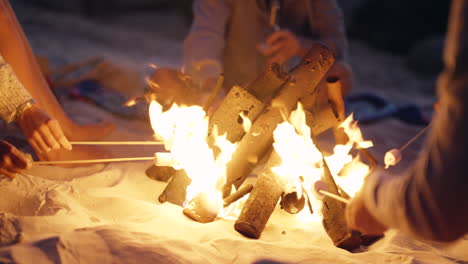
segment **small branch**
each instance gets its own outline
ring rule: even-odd
[[[253,185],[251,184],[248,184],[244,185],[238,190],[234,193],[225,198],[224,199],[224,207],[227,207],[238,200],[246,195],[252,191],[253,187]]]
[[[326,196],[336,200],[342,202],[346,204],[349,204],[350,202],[351,201],[335,194],[322,190],[319,190],[320,193]]]
[[[376,158],[366,149],[362,148],[359,148],[359,152],[365,156],[365,157],[368,161],[371,168],[374,168],[378,166],[378,162]]]

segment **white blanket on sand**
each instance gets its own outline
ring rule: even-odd
[[[166,184],[148,178],[144,171],[151,163],[133,162],[69,169],[44,166],[38,166],[11,182],[0,181],[0,210],[4,212],[0,216],[0,242],[5,243],[20,236],[22,242],[0,248],[0,263],[207,263],[250,263],[268,260],[291,263],[468,263],[468,240],[462,240],[449,246],[436,245],[417,241],[394,231],[389,231],[385,237],[370,247],[360,249],[358,253],[353,253],[334,247],[320,223],[304,224],[280,210],[275,211],[259,240],[247,239],[234,230],[232,220],[219,220],[206,224],[195,222],[184,216],[180,207],[168,203],[159,204],[156,199]]]

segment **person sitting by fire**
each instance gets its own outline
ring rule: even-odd
[[[155,89],[161,100],[202,104],[201,99],[185,98],[190,92],[191,84],[198,88],[197,92],[209,93],[215,85],[219,74],[224,73],[224,88],[229,89],[234,85],[243,85],[254,79],[271,63],[278,63],[284,66],[291,66],[307,53],[308,48],[315,42],[320,42],[326,45],[333,51],[337,61],[327,75],[340,79],[345,95],[349,91],[352,85],[352,76],[351,69],[346,60],[346,51],[347,45],[342,14],[335,0],[297,0],[293,1],[265,0],[261,1],[241,0],[195,0],[193,4],[194,19],[189,33],[184,42],[184,55],[183,60],[185,73],[191,78],[190,83],[185,82],[187,78],[180,78],[182,74],[170,69],[158,69],[151,79],[159,85]],[[179,83],[177,87],[171,87],[170,83]]]
[[[7,0],[0,0],[0,56],[0,68],[1,72],[0,89],[0,115],[5,121],[10,122],[16,121],[18,125],[40,159],[51,159],[56,160],[74,158],[84,158],[101,157],[105,152],[95,148],[75,148],[71,151],[71,146],[67,139],[78,140],[96,140],[105,136],[114,129],[114,124],[104,123],[93,125],[81,125],[77,124],[69,118],[53,94],[40,70],[31,48],[11,7]]]
[[[468,232],[468,196],[466,189],[468,182],[465,172],[468,161],[468,142],[466,137],[468,133],[468,66],[468,0],[453,0],[451,10],[444,54],[445,68],[437,83],[440,100],[439,108],[432,122],[432,128],[425,145],[425,151],[421,153],[418,160],[403,175],[391,175],[379,170],[373,171],[367,178],[362,190],[351,201],[347,207],[346,214],[349,227],[367,234],[381,234],[389,228],[395,228],[423,239],[441,241],[453,241],[462,237]]]

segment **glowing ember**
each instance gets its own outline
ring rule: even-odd
[[[223,203],[221,189],[225,182],[226,172],[226,165],[235,149],[236,145],[227,140],[225,135],[219,137],[216,128],[213,130],[213,148],[207,143],[208,129],[208,118],[203,110],[201,106],[179,106],[175,104],[168,110],[163,112],[163,107],[155,101],[152,101],[150,105],[150,119],[152,127],[155,133],[155,137],[165,143],[165,147],[171,154],[173,159],[178,165],[176,169],[183,169],[191,179],[191,183],[187,189],[187,194],[184,206],[188,206],[188,203],[198,196],[198,202],[202,202],[204,207],[212,213],[217,215],[223,208]],[[216,149],[216,155],[213,149]]]
[[[202,205],[202,209],[205,215],[215,216],[226,218],[236,218],[239,214],[246,197],[228,207],[223,209],[222,188],[226,179],[226,166],[236,148],[236,144],[230,142],[225,135],[219,136],[215,126],[208,141],[208,118],[201,106],[181,106],[174,104],[168,111],[163,111],[163,107],[153,100],[150,105],[150,120],[157,139],[163,141],[166,149],[170,152],[170,157],[166,156],[155,157],[159,163],[173,166],[176,169],[183,169],[192,181],[188,187],[184,207],[190,209]],[[282,159],[281,165],[272,169],[285,183],[284,191],[296,193],[299,199],[303,196],[308,197],[314,211],[313,216],[309,210],[303,210],[296,216],[302,221],[320,221],[322,202],[314,197],[312,190],[315,183],[320,180],[323,174],[323,159],[325,159],[335,180],[340,187],[352,196],[360,189],[369,170],[368,166],[351,156],[350,152],[353,147],[364,148],[372,146],[372,142],[363,140],[361,132],[351,116],[341,125],[349,137],[349,141],[344,145],[336,145],[332,155],[324,157],[311,138],[311,130],[306,124],[306,118],[302,105],[298,104],[297,109],[290,114],[289,120],[278,125],[273,134],[274,140],[273,146]],[[251,122],[243,113],[239,113],[246,131],[250,130]]]
[[[363,148],[363,149],[372,147],[373,145],[372,141],[367,141],[363,139],[361,131],[357,125],[357,121],[354,121],[353,117],[353,113],[339,126],[344,129],[349,138],[352,143],[356,143],[359,148]]]
[[[239,116],[241,117],[243,122],[242,123],[244,131],[247,133],[250,129],[252,125],[252,123],[248,117],[242,112],[240,112]]]
[[[348,152],[355,146],[362,149],[372,147],[373,145],[372,141],[367,141],[363,139],[361,131],[358,126],[356,121],[354,121],[352,114],[339,126],[343,128],[348,136],[349,140],[345,145],[336,145],[334,151],[334,155],[326,158],[328,164],[337,184],[352,197],[360,190],[369,171],[369,166],[361,162],[358,157],[354,158]]]
[[[125,103],[124,105],[128,107],[130,107],[136,105],[136,101],[135,98],[133,98],[131,99],[126,102]]]
[[[312,142],[310,129],[306,124],[304,111],[301,104],[298,104],[298,108],[290,114],[290,122],[286,121],[278,125],[274,132],[274,141],[273,146],[282,159],[282,163],[280,166],[273,168],[273,171],[284,179],[286,183],[285,190],[295,187],[299,190],[305,189],[309,197],[313,197],[311,191],[314,183],[320,179],[323,172],[322,165],[322,155],[313,142]],[[320,208],[320,202],[315,199],[310,199],[313,208]],[[304,218],[311,213],[307,210],[303,210],[298,216]],[[302,195],[299,191],[297,195]]]
[[[149,78],[146,78],[146,81],[149,86],[153,89],[155,90],[159,90],[160,88],[159,84],[158,84]]]

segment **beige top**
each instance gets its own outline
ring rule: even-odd
[[[468,232],[468,172],[467,168],[468,158],[468,0],[453,0],[449,22],[449,26],[444,54],[445,70],[439,77],[438,90],[440,101],[440,108],[432,122],[432,128],[425,145],[425,149],[413,166],[401,175],[390,175],[380,171],[376,171],[369,176],[363,189],[365,202],[371,214],[382,223],[391,228],[396,228],[424,239],[444,241],[451,241],[461,237]]]
[[[257,45],[264,42],[267,36],[271,34],[273,30],[269,24],[270,7],[266,0],[195,0],[193,5],[194,19],[191,30],[184,43],[184,65],[186,72],[193,76],[195,81],[202,81],[208,77],[216,77],[223,71],[225,78],[225,86],[242,85],[254,78],[265,69],[266,59],[257,51]],[[345,34],[342,12],[338,7],[335,0],[282,0],[277,22],[280,28],[289,30],[294,33],[305,47],[313,41],[320,41],[326,44],[335,54],[337,60],[343,59],[347,44]]]
[[[18,117],[19,113],[22,113],[21,109],[27,104],[32,101],[32,97],[19,81],[10,65],[4,61],[3,57],[0,54],[0,118],[4,120],[9,123],[15,121]]]

